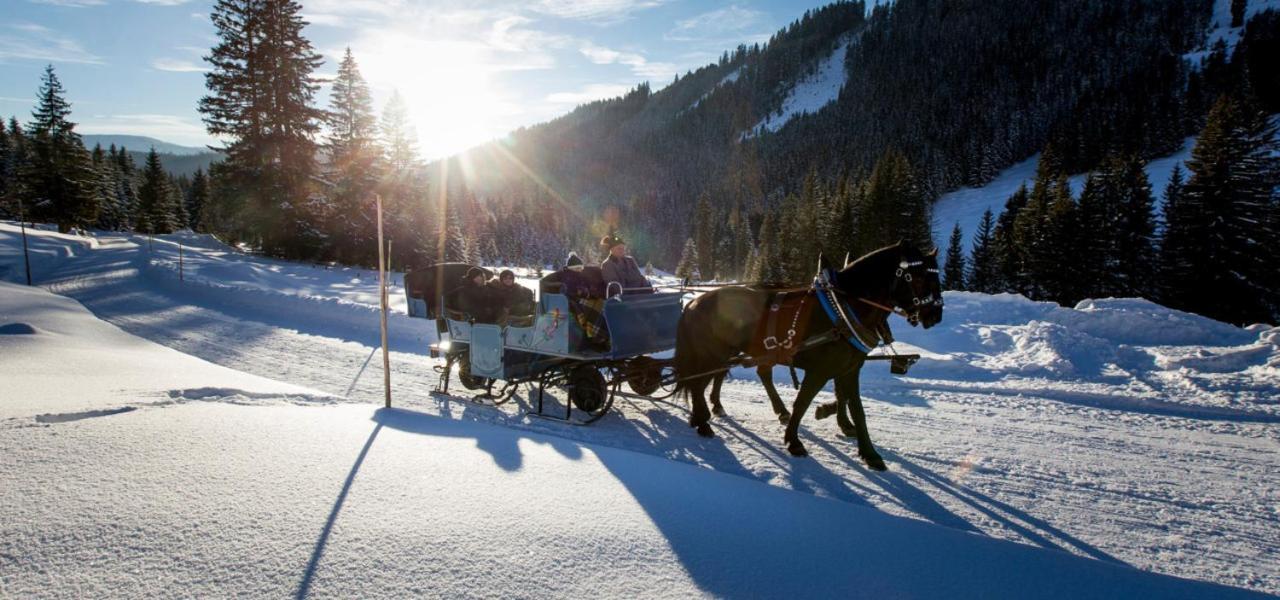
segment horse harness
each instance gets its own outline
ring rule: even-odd
[[[765,318],[760,321],[748,353],[756,364],[762,366],[791,365],[795,355],[803,351],[843,339],[864,354],[870,353],[882,340],[881,334],[861,322],[832,282],[834,275],[830,269],[823,269],[815,279],[813,285],[807,288],[780,290],[774,293]],[[807,326],[812,312],[817,307],[821,308],[833,327],[815,336],[807,337]],[[785,330],[780,330],[780,324],[789,324]]]

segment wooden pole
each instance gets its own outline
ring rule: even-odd
[[[383,354],[383,364],[385,404],[386,408],[391,408],[391,396],[389,362],[389,352],[387,344],[387,308],[386,274],[385,270],[386,264],[386,253],[384,249],[383,234],[382,202],[380,194],[375,194],[378,226],[379,270],[380,303],[381,307],[381,338]]]
[[[25,218],[24,209],[21,197],[18,198],[20,225],[22,236],[25,268],[26,272],[27,285],[32,286],[32,278],[29,257],[27,238],[25,231]]]

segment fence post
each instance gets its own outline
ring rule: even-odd
[[[24,207],[20,196],[18,199],[20,226],[22,235],[24,259],[27,283],[28,287],[32,285],[32,277],[30,265],[27,238],[25,230],[25,218]]]
[[[387,408],[391,408],[391,398],[389,360],[389,351],[387,345],[387,307],[388,301],[386,287],[386,253],[384,248],[383,235],[382,200],[380,194],[375,194],[377,218],[378,222],[378,234],[379,262],[378,266],[381,314],[381,336],[383,355],[384,388],[385,404]]]

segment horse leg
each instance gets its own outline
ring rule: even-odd
[[[839,406],[839,400],[837,397],[837,400],[820,404],[815,410],[815,418],[821,420],[837,413]],[[843,417],[843,413],[841,413],[841,417]]]
[[[829,379],[829,377],[816,375],[813,371],[807,371],[793,406],[792,413],[788,421],[784,437],[784,441],[790,454],[799,457],[809,456],[807,451],[799,439],[798,432],[799,424],[813,399]]]
[[[837,395],[841,402],[847,402],[853,418],[853,423],[857,439],[859,454],[866,465],[872,470],[883,471],[887,468],[882,458],[876,450],[871,440],[867,426],[866,419],[859,390],[859,375],[861,366],[859,362],[852,371],[836,379]]]
[[[857,385],[856,370],[852,376],[853,382],[849,381],[851,377],[849,373],[842,374],[835,379],[835,387],[836,401],[818,408],[821,409],[828,405],[832,406],[830,414],[837,414],[837,423],[842,435],[857,440],[858,438],[857,428],[850,419],[849,415],[850,393],[856,393]],[[854,391],[850,392],[851,387]]]
[[[689,422],[690,426],[695,428],[700,436],[707,437],[714,437],[714,433],[708,422],[710,418],[710,414],[704,394],[709,378],[698,378],[688,384],[692,405],[692,410]]]
[[[791,414],[785,407],[781,398],[777,391],[772,378],[772,367],[764,366],[758,366],[757,373],[760,380],[765,389],[774,412],[780,423],[784,425],[788,424]]]
[[[725,412],[722,406],[720,399],[721,387],[727,375],[727,371],[716,375],[713,380],[711,394],[711,409],[713,414],[717,416],[724,416]]]

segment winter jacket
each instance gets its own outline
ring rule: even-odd
[[[493,323],[497,321],[497,317],[500,310],[500,300],[494,296],[490,288],[484,285],[477,285],[468,280],[457,293],[458,303],[458,309],[470,315],[476,322],[487,323]]]
[[[502,284],[500,279],[493,279],[487,285],[491,294],[501,308],[511,315],[521,316],[532,315],[534,311],[534,295],[532,290],[518,284],[507,286]]]
[[[613,282],[619,283],[624,289],[624,295],[635,293],[647,293],[653,291],[652,286],[643,274],[634,258],[630,256],[619,258],[611,256],[601,264],[601,269],[606,286]]]
[[[580,271],[575,271],[568,269],[564,269],[556,273],[561,286],[560,292],[571,299],[584,298],[602,298],[604,294],[604,282],[600,267],[587,267]]]

